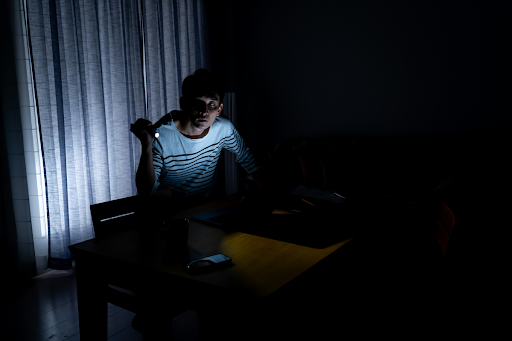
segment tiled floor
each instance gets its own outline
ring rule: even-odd
[[[74,267],[69,270],[55,270],[34,278],[27,285],[16,293],[3,298],[0,310],[0,326],[1,334],[0,339],[12,341],[23,340],[44,341],[48,340],[55,341],[66,340],[75,341],[80,340],[75,274]],[[136,314],[109,303],[108,314],[108,341],[121,341],[144,340],[143,335],[132,328],[131,321]],[[194,341],[199,340],[199,336],[196,312],[189,310],[173,319],[172,340],[185,341]]]

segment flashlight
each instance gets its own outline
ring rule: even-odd
[[[154,138],[158,138],[160,133],[156,132],[156,130],[158,127],[154,125],[153,125],[151,126],[146,129],[150,135],[154,137]]]
[[[156,131],[161,125],[170,121],[173,113],[176,113],[176,111],[174,111],[165,115],[153,125],[147,128],[146,129],[150,135],[154,137],[154,138],[158,138],[159,137],[159,133]]]

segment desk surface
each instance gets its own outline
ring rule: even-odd
[[[149,226],[143,229],[128,229],[118,234],[98,239],[94,239],[75,244],[69,247],[72,253],[83,255],[93,255],[104,260],[111,260],[171,277],[175,277],[225,289],[262,298],[267,297],[352,239],[346,239],[323,249],[312,248],[235,231],[226,231],[190,219],[189,239],[188,243],[190,260],[219,253],[229,256],[235,265],[229,268],[197,275],[190,275],[182,269],[182,261],[163,261],[162,257],[165,250],[165,243],[160,237],[158,230]],[[236,204],[242,198],[240,193],[211,202],[202,204],[171,215],[169,218],[189,218],[193,215],[204,213]]]

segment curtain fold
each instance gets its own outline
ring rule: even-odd
[[[90,205],[136,195],[135,176],[140,156],[140,142],[130,131],[130,124],[143,117],[155,121],[169,111],[177,108],[181,76],[200,66],[202,62],[201,36],[197,31],[201,8],[200,1],[99,0],[95,1],[75,0],[51,0],[47,1],[27,0],[31,40],[34,62],[34,76],[37,92],[46,177],[48,208],[49,268],[64,269],[71,267],[71,255],[67,246],[95,237],[90,212]]]
[[[205,67],[204,58],[203,9],[202,1],[167,0],[142,0],[144,31],[144,39],[147,86],[148,112],[147,119],[154,122],[171,111],[180,109],[179,100],[181,93],[181,85],[184,78],[194,73],[196,69]]]

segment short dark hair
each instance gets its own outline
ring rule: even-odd
[[[221,78],[215,74],[205,69],[197,69],[193,75],[190,75],[185,78],[182,84],[182,94],[184,100],[189,100],[209,94],[216,91],[220,98],[220,103],[223,103],[224,94],[225,94],[224,86],[223,82]]]

